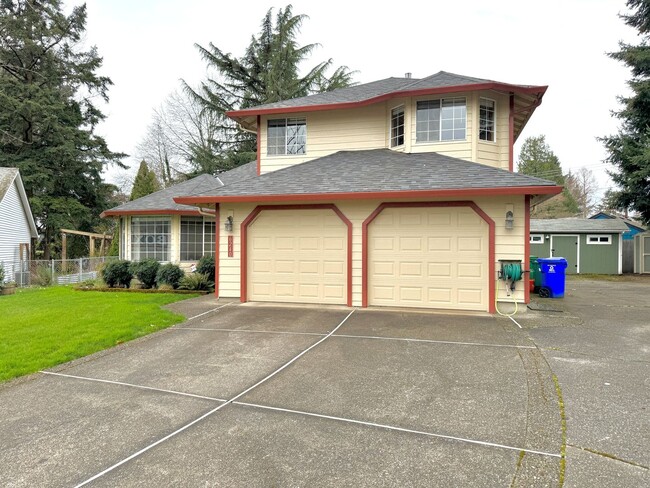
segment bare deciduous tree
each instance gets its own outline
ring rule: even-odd
[[[573,196],[578,206],[581,216],[586,219],[596,206],[596,199],[597,183],[592,171],[584,167],[574,172],[569,172],[565,179],[566,187]]]

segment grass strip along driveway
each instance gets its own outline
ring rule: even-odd
[[[67,287],[52,287],[53,288],[19,290],[15,295],[0,297],[0,382],[69,361],[151,333],[183,321],[183,316],[160,308],[164,305],[190,298],[195,295],[77,292]]]

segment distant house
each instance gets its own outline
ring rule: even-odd
[[[23,259],[29,259],[32,240],[37,238],[37,231],[31,210],[19,172],[18,168],[6,168],[0,167],[0,263],[4,265],[5,275],[5,281],[14,281],[14,270],[18,268],[19,261]]]
[[[532,256],[543,257],[564,257],[568,261],[567,274],[583,273],[606,274],[621,274],[623,270],[623,233],[627,231],[627,227],[620,219],[586,219],[567,218],[563,219],[530,219],[530,251]]]
[[[593,219],[616,219],[620,220],[625,223],[628,229],[623,235],[623,240],[633,240],[635,235],[647,231],[646,227],[639,222],[627,218],[621,217],[603,212],[599,212],[594,215],[588,218]]]

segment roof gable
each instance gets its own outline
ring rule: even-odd
[[[0,202],[1,204],[12,185],[15,184],[20,198],[25,216],[30,229],[31,237],[36,238],[38,237],[38,233],[30,206],[18,168],[12,168],[0,167]]]

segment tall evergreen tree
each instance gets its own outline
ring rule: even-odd
[[[632,209],[639,212],[644,223],[650,224],[650,0],[628,0],[627,5],[631,12],[620,16],[626,24],[638,30],[642,39],[639,45],[620,43],[620,51],[608,55],[613,58],[622,62],[631,69],[632,77],[627,83],[633,94],[628,97],[618,97],[624,107],[616,115],[623,123],[617,135],[601,138],[609,154],[607,160],[616,168],[608,172],[619,189],[610,195],[610,201],[620,210]]]
[[[198,100],[204,109],[222,118],[222,138],[214,144],[223,150],[216,158],[218,169],[226,169],[249,161],[255,158],[256,144],[255,135],[243,130],[225,117],[225,111],[247,108],[262,104],[275,102],[348,86],[352,83],[353,72],[344,66],[334,69],[333,74],[327,75],[334,63],[331,59],[319,63],[307,71],[304,77],[300,75],[302,63],[310,58],[318,44],[298,45],[296,39],[306,15],[293,15],[292,6],[288,5],[283,9],[279,9],[274,20],[273,9],[269,9],[262,22],[261,31],[253,37],[243,56],[237,57],[223,51],[212,43],[206,48],[195,45],[210,69],[214,69],[218,76],[203,83],[197,91],[185,84],[185,89]]]
[[[59,228],[66,227],[91,230],[101,211],[112,205],[110,201],[115,188],[102,182],[101,173],[105,166],[112,163],[120,165],[124,155],[111,152],[103,138],[94,134],[95,126],[105,118],[94,102],[96,96],[108,102],[107,90],[112,80],[96,73],[103,63],[94,46],[84,51],[80,45],[85,32],[86,5],[75,7],[69,15],[63,14],[61,0],[0,0],[0,166],[12,166],[20,168],[39,231],[42,235],[43,256],[48,259]]]
[[[161,190],[161,186],[154,171],[150,170],[146,162],[143,159],[140,164],[138,172],[136,176],[130,196],[131,201]]]
[[[565,185],[566,181],[559,159],[547,143],[544,135],[527,137],[522,145],[518,161],[518,172],[528,175],[553,181],[560,185]],[[540,218],[553,218],[573,216],[581,211],[567,184],[563,190],[562,194],[543,203],[533,210],[535,217]]]

